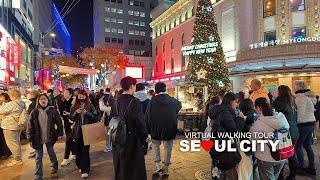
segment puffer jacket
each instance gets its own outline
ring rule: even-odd
[[[295,102],[297,106],[297,121],[298,125],[304,125],[302,124],[308,125],[308,124],[312,125],[316,121],[315,114],[314,116],[315,109],[314,107],[316,103],[316,97],[315,93],[309,90],[300,90],[296,92],[296,95]]]
[[[284,128],[289,129],[289,125],[286,118],[284,114],[282,113],[275,112],[273,116],[260,116],[258,120],[254,122],[252,128],[251,126],[250,131],[252,134],[252,139],[259,140],[263,140],[266,138],[258,138],[260,137],[254,135],[254,133],[258,132],[262,132],[266,134],[271,133],[278,129]],[[264,151],[261,151],[261,144],[257,142],[256,152],[254,152],[255,157],[260,160],[262,161],[271,162],[278,162],[273,159],[269,146],[266,144],[264,144]]]
[[[1,128],[7,130],[18,130],[22,128],[19,125],[19,121],[20,115],[22,112],[26,107],[25,102],[21,100],[15,100],[7,103],[0,109],[1,124]]]
[[[253,102],[254,104],[255,102],[255,100],[262,97],[267,99],[267,100],[270,104],[270,99],[268,95],[269,92],[268,89],[262,86],[259,90],[255,91],[253,91],[253,92],[249,97]]]

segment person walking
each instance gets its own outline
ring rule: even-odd
[[[35,161],[36,165],[35,174],[35,180],[41,180],[43,176],[43,165],[42,161],[43,155],[43,146],[45,143],[47,150],[51,163],[51,174],[57,173],[58,169],[58,161],[54,149],[54,145],[58,138],[58,137],[63,136],[63,131],[62,122],[58,111],[53,106],[49,106],[49,98],[44,93],[38,97],[36,109],[31,112],[30,119],[28,122],[27,137],[31,144],[31,147],[36,150],[36,156]]]
[[[143,116],[142,106],[140,101],[136,98],[133,95],[136,90],[136,86],[137,82],[134,78],[128,76],[121,80],[120,84],[124,92],[117,98],[111,109],[110,119],[114,117],[122,116],[125,120],[127,131],[127,138],[126,143],[122,146],[113,144],[113,157],[115,176],[115,180],[147,180],[146,171],[144,155],[147,148],[145,144],[147,136],[147,132],[146,123]]]
[[[3,132],[3,130],[0,126],[0,160],[7,159],[12,155],[12,154],[6,143],[5,138]],[[5,105],[6,101],[5,96],[1,94],[0,95],[0,109]]]
[[[284,114],[290,126],[289,130],[292,141],[292,144],[295,145],[299,137],[299,130],[297,124],[297,113],[294,98],[289,87],[284,85],[282,85],[278,87],[278,96],[273,103],[273,106],[276,112],[280,112]],[[293,156],[288,159],[289,163],[290,175],[285,179],[290,180],[295,180],[297,163],[296,156]],[[284,179],[283,170],[282,170],[280,175],[279,177],[283,179]]]
[[[263,86],[262,85],[261,81],[257,79],[253,79],[251,82],[250,87],[252,91],[252,92],[249,96],[250,99],[254,102],[255,102],[255,100],[261,97],[262,97],[266,98],[269,103],[270,103],[270,99],[268,95],[268,89]]]
[[[78,168],[82,178],[86,178],[89,176],[90,170],[90,145],[84,145],[82,130],[81,126],[86,124],[90,124],[94,123],[98,121],[98,118],[97,113],[94,107],[91,103],[87,94],[84,90],[80,90],[76,98],[75,104],[73,106],[71,110],[71,120],[74,121],[74,125],[72,131],[72,136],[75,140],[76,158],[76,164]]]
[[[312,147],[312,134],[314,130],[315,126],[316,119],[314,115],[315,110],[314,105],[316,104],[316,100],[315,95],[312,91],[308,89],[306,83],[303,81],[294,81],[294,89],[296,94],[295,103],[297,106],[297,120],[299,132],[300,136],[296,144],[296,151],[298,162],[298,167],[299,171],[297,173],[301,174],[305,174],[313,176],[316,176],[316,172],[314,158],[314,153]],[[309,166],[306,168],[304,168],[304,158],[303,147],[307,154],[309,162]]]
[[[169,172],[168,168],[171,163],[171,158],[173,142],[176,136],[177,132],[177,123],[178,113],[182,107],[180,102],[174,98],[170,97],[166,92],[166,85],[163,83],[156,83],[155,88],[156,96],[152,98],[146,110],[145,117],[149,134],[151,134],[152,143],[152,147],[154,166],[154,173],[159,175],[168,176]],[[161,163],[160,148],[162,142],[164,146],[164,164]]]
[[[50,106],[54,106],[54,94],[53,96],[54,90],[52,89],[48,89],[47,91],[47,95],[49,99],[49,104]]]
[[[259,133],[263,133],[266,135],[274,132],[275,130],[284,128],[289,130],[289,125],[286,118],[282,113],[274,112],[267,99],[263,97],[256,99],[255,104],[255,109],[258,115],[259,115],[259,119],[255,121],[250,129],[251,134]],[[257,143],[256,150],[254,153],[254,155],[257,160],[258,169],[259,173],[260,180],[277,180],[282,169],[285,163],[285,160],[277,161],[272,157],[270,148],[267,144],[263,144],[265,150],[261,151],[261,144]],[[252,136],[252,140],[261,140],[265,138],[263,138],[253,135]]]
[[[64,99],[63,102],[61,104],[61,110],[60,112],[63,120],[65,133],[66,137],[65,146],[64,158],[61,164],[61,166],[66,166],[70,164],[72,160],[76,160],[75,149],[73,140],[72,135],[72,129],[71,127],[73,123],[70,119],[70,114],[72,106],[72,104],[73,98],[72,100],[73,93],[73,89],[69,88],[65,90],[64,89],[63,98]],[[71,157],[70,155],[71,153]]]
[[[29,105],[27,109],[28,116],[29,115],[31,115],[31,112],[36,108],[37,104],[37,99],[39,95],[39,92],[36,90],[31,90],[28,95],[28,98],[31,103]],[[36,156],[36,152],[33,148],[29,153],[28,157],[31,158],[35,157]]]
[[[22,165],[21,152],[20,136],[23,128],[19,123],[20,115],[22,112],[26,107],[25,103],[21,100],[21,95],[19,91],[15,89],[10,89],[8,92],[9,98],[10,96],[11,101],[5,104],[0,110],[0,116],[2,116],[1,127],[3,130],[5,140],[9,148],[13,155],[13,160],[9,163],[6,165],[9,167],[16,165]]]
[[[142,104],[143,109],[143,113],[145,114],[147,107],[150,101],[150,99],[148,97],[147,93],[145,91],[145,87],[142,83],[138,83],[136,86],[136,92],[134,93],[134,97],[138,98]]]

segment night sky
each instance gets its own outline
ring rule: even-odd
[[[93,1],[91,0],[81,0],[72,10],[63,20],[65,23],[70,34],[71,34],[72,48],[73,50],[77,50],[80,47],[89,47],[93,46]],[[53,1],[57,6],[60,12],[63,7],[67,1],[68,0],[53,0]],[[69,3],[72,2],[72,0],[70,0]]]

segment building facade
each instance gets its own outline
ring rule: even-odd
[[[34,30],[33,21],[33,4],[31,0],[12,1],[10,0],[2,0],[0,6],[0,14],[1,32],[4,36],[1,40],[1,45],[2,55],[3,60],[1,70],[4,71],[5,78],[0,79],[1,82],[9,86],[31,86],[33,83],[33,55],[34,51],[32,38]]]
[[[319,83],[320,77],[319,70],[320,64],[319,57],[320,53],[319,24],[319,9],[320,2],[316,0],[222,0],[218,1],[212,1],[218,27],[231,77],[233,92],[248,91],[250,82],[253,78],[257,78],[261,79],[264,85],[272,91],[279,85],[284,84],[292,87],[293,80],[305,80],[314,91],[320,94],[320,87]],[[151,22],[153,41],[153,78],[150,82],[165,81],[169,84],[174,85],[174,81],[183,79],[188,62],[188,57],[182,56],[181,47],[191,45],[195,10],[197,1],[193,0],[179,0],[179,1]]]

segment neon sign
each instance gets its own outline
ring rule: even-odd
[[[301,37],[297,38],[287,39],[280,40],[276,40],[260,42],[257,42],[249,45],[250,48],[253,49],[261,48],[266,47],[278,45],[292,44],[296,43],[309,42],[316,42],[320,41],[320,37]]]

